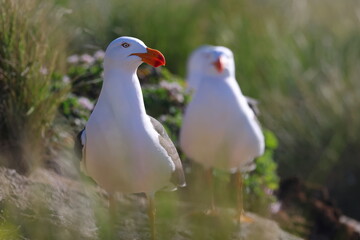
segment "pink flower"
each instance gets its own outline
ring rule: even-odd
[[[72,55],[68,57],[67,60],[68,63],[75,64],[79,62],[79,60],[80,60],[78,55]]]
[[[100,60],[104,59],[105,53],[104,51],[100,50],[99,50],[95,52],[94,56],[96,60]]]
[[[160,83],[160,87],[164,88],[170,91],[174,91],[178,92],[182,91],[182,88],[178,83],[174,82],[170,82],[163,80]]]
[[[94,108],[94,105],[88,98],[84,97],[79,97],[78,99],[78,103],[83,107],[86,109],[91,110]]]
[[[184,96],[182,95],[182,91],[183,89],[179,84],[175,82],[171,82],[165,81],[164,80],[160,82],[160,87],[164,88],[169,91],[172,99],[178,102],[183,102],[184,100]]]
[[[62,79],[62,82],[66,84],[69,84],[70,82],[70,78],[68,77],[70,76],[64,75]]]
[[[268,195],[273,195],[273,191],[274,192],[272,189],[266,188],[265,187],[264,192]]]
[[[80,55],[82,56],[80,57],[82,62],[83,62],[90,65],[94,63],[95,62],[95,58],[88,54],[82,54],[84,55]]]
[[[273,214],[275,214],[280,211],[282,205],[281,202],[274,202],[276,203],[271,203],[270,206],[270,212]]]
[[[39,70],[42,75],[47,75],[48,73],[48,69],[45,67],[41,67],[40,70]]]

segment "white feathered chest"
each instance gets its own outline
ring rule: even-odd
[[[264,149],[264,139],[260,127],[257,122],[254,114],[247,104],[246,100],[241,91],[235,79],[229,78],[225,79],[211,78],[207,78],[200,81],[200,85],[186,111],[181,132],[181,145],[187,155],[194,160],[208,167],[215,167],[228,170],[236,168],[240,168],[248,163],[258,156],[262,154]]]

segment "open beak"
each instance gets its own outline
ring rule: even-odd
[[[147,52],[145,53],[136,53],[130,54],[130,56],[133,55],[139,56],[140,57],[142,61],[154,67],[158,67],[165,64],[166,63],[165,58],[161,52],[157,50],[149,48],[147,48]]]
[[[221,73],[224,71],[224,65],[225,67],[224,58],[225,57],[219,56],[213,64],[218,72]]]

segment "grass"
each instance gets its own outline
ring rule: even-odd
[[[33,0],[24,2],[20,1],[0,0],[0,19],[0,99],[1,117],[0,115],[1,149],[5,164],[24,173],[30,170],[33,166],[41,163],[45,152],[44,144],[48,141],[50,126],[57,112],[57,108],[69,89],[61,81],[60,71],[64,68],[64,58],[66,54],[66,40],[62,34],[60,22],[61,12],[53,8],[51,4]]]

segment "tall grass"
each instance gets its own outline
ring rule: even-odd
[[[61,81],[60,73],[64,67],[67,41],[61,30],[60,20],[63,12],[54,9],[52,5],[44,2],[33,0],[26,1],[12,0],[0,0],[0,134],[0,146],[4,164],[10,167],[15,168],[21,172],[27,172],[35,165],[40,164],[45,152],[45,145],[49,137],[49,129],[56,114],[58,105],[69,89]]]
[[[284,71],[282,80],[277,82],[260,96],[262,100],[263,120],[277,135],[280,141],[280,147],[276,157],[280,163],[279,168],[281,176],[291,176],[295,175],[311,181],[326,184],[335,198],[346,214],[359,218],[360,211],[353,207],[353,203],[359,200],[360,196],[355,189],[360,186],[359,174],[360,170],[359,160],[360,129],[359,118],[360,98],[359,89],[360,39],[359,18],[356,14],[360,8],[359,2],[344,1],[348,4],[333,2],[332,6],[326,6],[326,11],[316,10],[317,5],[309,4],[304,10],[308,15],[303,17],[302,22],[295,28],[287,29],[287,34],[282,36],[274,35],[276,56],[282,61]]]

